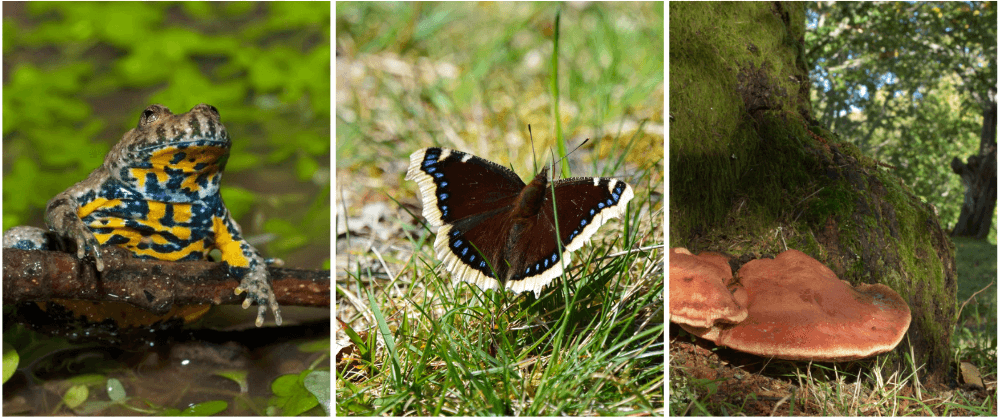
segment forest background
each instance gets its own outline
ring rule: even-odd
[[[920,4],[906,3],[875,4],[858,2],[838,3],[813,2],[807,7],[806,62],[810,64],[811,96],[816,116],[824,127],[857,146],[862,152],[896,167],[894,171],[912,190],[937,208],[942,227],[953,228],[958,220],[965,192],[961,179],[948,165],[955,156],[964,159],[979,152],[984,110],[990,106],[996,83],[996,3],[972,2]],[[987,241],[996,245],[996,212]]]

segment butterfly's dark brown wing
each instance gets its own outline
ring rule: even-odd
[[[543,173],[526,186],[512,170],[473,155],[441,148],[426,148],[412,154],[406,179],[416,180],[421,190],[424,216],[432,226],[440,226],[434,245],[437,256],[456,279],[476,284],[483,289],[507,288],[517,292],[532,291],[537,294],[556,277],[562,274],[562,265],[569,262],[569,253],[579,248],[610,218],[620,216],[633,193],[629,185],[619,180],[603,178],[577,178],[561,180],[554,183],[555,200]],[[557,242],[557,218],[560,246]]]

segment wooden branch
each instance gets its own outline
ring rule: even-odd
[[[133,258],[127,250],[116,247],[101,247],[105,270],[98,274],[92,262],[80,260],[68,253],[48,251],[29,251],[3,248],[3,304],[10,304],[29,301],[44,301],[54,299],[68,299],[125,302],[157,314],[165,314],[175,305],[212,304],[241,304],[246,296],[233,294],[240,280],[230,276],[225,264],[205,261],[177,262]],[[330,270],[312,270],[269,268],[273,289],[281,306],[330,307]]]

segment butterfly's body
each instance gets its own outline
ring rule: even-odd
[[[569,253],[579,248],[610,218],[620,216],[633,193],[629,185],[619,180],[604,178],[571,178],[550,182],[544,169],[527,185],[510,169],[470,154],[439,148],[426,148],[412,154],[407,178],[418,182],[423,199],[423,215],[432,226],[440,227],[434,245],[437,255],[456,279],[476,284],[483,289],[507,288],[516,292],[533,291],[538,295],[545,286],[562,273],[563,266],[569,262]]]

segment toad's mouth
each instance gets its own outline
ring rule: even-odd
[[[209,147],[224,148],[228,150],[231,146],[231,141],[227,139],[223,139],[200,137],[200,138],[169,142],[160,143],[139,148],[135,151],[141,156],[147,156],[164,149],[185,149],[191,147]]]

